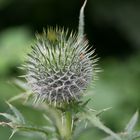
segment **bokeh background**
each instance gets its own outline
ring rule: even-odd
[[[91,97],[92,99],[89,105],[95,109],[101,109],[111,107],[113,108],[101,115],[103,122],[109,127],[118,132],[123,130],[125,125],[136,110],[140,108],[140,0],[88,0],[88,2],[85,11],[85,32],[90,44],[96,49],[96,52],[100,58],[99,65],[103,71],[103,72],[99,74],[99,79],[96,83],[96,86],[89,91],[90,96],[85,97],[87,98]],[[5,101],[11,97],[18,94],[22,91],[14,85],[13,82],[19,75],[24,74],[17,68],[21,65],[25,59],[24,57],[29,48],[30,44],[35,38],[34,34],[42,32],[43,27],[46,28],[49,26],[56,26],[56,25],[67,28],[71,30],[77,31],[79,11],[84,0],[11,0],[0,0],[0,112],[9,111]],[[35,111],[27,107],[23,107],[20,103],[16,103],[17,108],[21,110],[30,121],[33,121],[38,124],[43,122],[42,121]],[[101,140],[100,131],[95,131],[95,128],[91,127],[79,137],[79,140],[91,140],[94,138]],[[0,140],[7,140],[11,133],[10,129],[0,127]],[[15,135],[11,140],[31,140],[31,138],[19,135]],[[140,119],[139,122],[136,129],[140,129]]]

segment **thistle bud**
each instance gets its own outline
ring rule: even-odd
[[[80,19],[79,30],[78,34],[70,33],[61,29],[56,27],[56,29],[50,28],[46,31],[44,31],[43,35],[38,35],[35,43],[32,47],[32,51],[28,55],[27,61],[25,66],[26,66],[27,75],[26,76],[27,81],[36,97],[37,100],[46,101],[50,103],[58,104],[65,103],[65,102],[69,103],[74,100],[78,101],[91,82],[94,77],[95,69],[95,60],[92,59],[94,51],[88,51],[92,49],[88,45],[88,41],[84,39],[83,32],[83,19]],[[80,17],[82,18],[84,7],[81,8]]]

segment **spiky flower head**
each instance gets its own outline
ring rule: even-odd
[[[88,51],[92,49],[89,48],[87,39],[86,41],[80,32],[81,28],[79,28],[78,34],[70,33],[63,29],[57,28],[50,28],[46,31],[44,31],[43,35],[37,35],[37,39],[35,43],[32,47],[32,51],[28,54],[28,58],[26,63],[26,67],[27,73],[26,78],[33,92],[36,93],[37,100],[46,101],[50,103],[58,104],[65,103],[69,103],[74,100],[78,101],[94,77],[93,77],[96,70],[95,67],[95,60],[92,59],[94,51]],[[81,9],[81,14],[83,14],[83,9]],[[82,21],[81,19],[80,26]]]

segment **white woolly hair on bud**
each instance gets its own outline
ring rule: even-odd
[[[25,77],[33,92],[36,98],[36,101],[41,102],[47,101],[48,103],[56,105],[60,105],[64,103],[69,103],[73,101],[79,101],[84,92],[93,79],[95,79],[97,69],[96,66],[97,59],[95,57],[94,52],[88,44],[88,41],[84,39],[84,10],[87,0],[85,1],[80,11],[79,22],[78,34],[70,33],[69,32],[57,27],[55,28],[50,28],[46,31],[44,31],[43,35],[38,35],[35,44],[31,47],[32,51],[28,55],[26,63],[24,67],[27,73]]]

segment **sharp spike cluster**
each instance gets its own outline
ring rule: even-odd
[[[79,100],[81,96],[82,96],[84,91],[90,83],[92,81],[94,73],[96,73],[96,69],[95,64],[97,60],[97,59],[92,60],[92,56],[94,52],[94,50],[89,52],[89,48],[88,43],[89,42],[81,40],[80,45],[78,40],[78,35],[74,34],[71,33],[69,37],[68,35],[68,31],[65,33],[63,28],[62,30],[58,28],[55,29],[49,28],[46,34],[45,30],[44,33],[41,37],[38,34],[36,43],[32,46],[32,51],[28,54],[26,64],[24,66],[27,72],[26,76],[25,76],[32,90],[37,96],[36,101],[42,102],[47,100],[51,105],[52,103],[55,105],[62,103],[69,103],[74,100]]]

